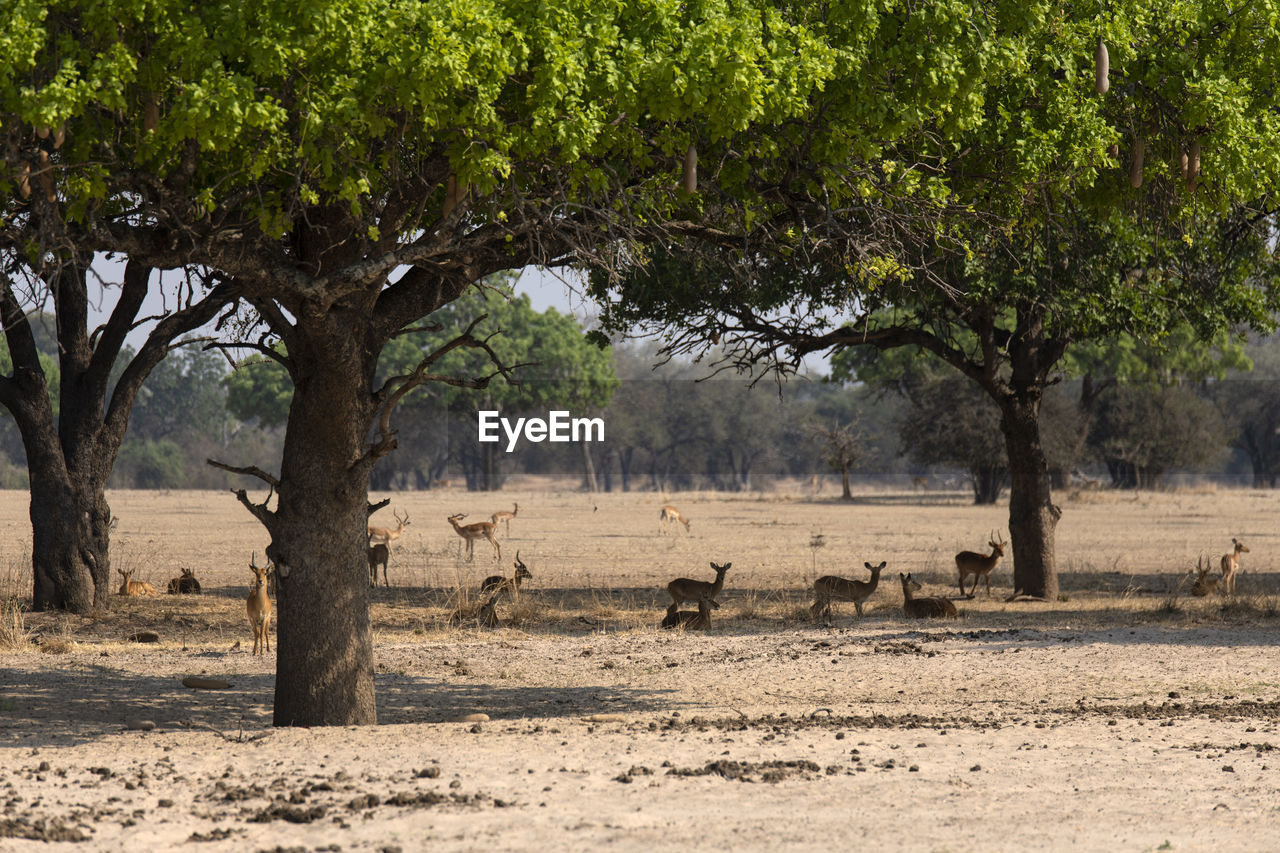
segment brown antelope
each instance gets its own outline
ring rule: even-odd
[[[390,553],[389,546],[385,543],[372,544],[371,539],[367,551],[367,555],[372,587],[376,587],[377,569],[381,564],[385,587],[389,587],[389,582],[387,578],[387,568]]]
[[[503,510],[494,513],[491,517],[491,522],[495,524],[502,522],[505,524],[505,532],[509,537],[509,522],[517,516],[519,507],[518,504],[513,504],[513,511],[507,511]]]
[[[937,597],[931,597],[913,598],[913,592],[921,589],[920,583],[914,580],[910,574],[900,574],[904,598],[904,611],[907,616],[913,618],[957,617],[958,613],[953,603],[948,599]]]
[[[467,562],[472,561],[474,556],[474,544],[477,539],[485,538],[494,547],[496,559],[501,560],[501,553],[500,546],[494,536],[496,524],[492,522],[478,522],[466,525],[459,525],[459,521],[467,516],[463,514],[456,514],[446,519],[451,523],[457,534],[465,540],[467,547]]]
[[[928,478],[925,476],[913,476],[911,480],[913,491],[928,491]]]
[[[394,540],[400,537],[409,523],[409,517],[407,511],[403,519],[394,511],[392,512],[397,522],[397,528],[368,526],[369,545],[382,544],[388,545]]]
[[[670,505],[664,505],[660,511],[660,532],[665,534],[674,522],[683,523],[686,533],[690,528],[690,522],[681,513],[678,509]]]
[[[678,628],[708,630],[711,626],[710,610],[720,608],[714,600],[707,599],[698,601],[698,611],[679,611],[676,604],[670,605],[660,626],[665,629]]]
[[[881,565],[873,567],[868,561],[863,564],[871,573],[870,581],[856,581],[834,576],[824,576],[815,581],[814,586],[816,600],[811,608],[811,614],[814,619],[830,620],[832,614],[831,605],[832,601],[853,601],[859,618],[863,615],[863,601],[871,595],[877,587],[881,571],[886,567],[887,562],[882,561]]]
[[[255,554],[249,566],[254,575],[246,601],[246,610],[254,637],[254,645],[252,654],[264,654],[270,649],[269,626],[272,614],[272,602],[267,591],[267,580],[273,569],[273,564],[269,561],[265,567],[257,567]]]
[[[993,550],[990,555],[967,551],[958,552],[955,557],[959,579],[960,595],[965,596],[964,582],[969,575],[974,575],[973,587],[967,595],[971,599],[976,593],[976,588],[979,578],[984,581],[989,597],[991,593],[989,575],[1003,555],[1007,542],[997,538],[993,530],[988,543]]]
[[[1205,597],[1217,591],[1221,578],[1217,577],[1209,577],[1210,565],[1204,565],[1204,558],[1200,557],[1198,561],[1196,570],[1198,574],[1191,588],[1192,596]]]
[[[515,572],[512,578],[496,575],[485,578],[480,588],[481,595],[491,595],[494,600],[505,591],[512,599],[518,598],[519,588],[523,580],[532,579],[532,575],[520,559],[518,550],[514,564]]]
[[[720,592],[723,586],[725,575],[732,564],[728,562],[722,566],[713,562],[709,564],[716,573],[716,578],[714,582],[703,581],[686,578],[679,578],[669,583],[667,589],[677,607],[685,601],[698,602],[714,599]]]
[[[135,582],[130,579],[135,570],[133,569],[126,571],[117,568],[116,571],[122,578],[122,583],[117,594],[123,596],[157,595],[155,588],[149,582]]]
[[[482,627],[495,628],[500,627],[501,623],[496,614],[497,595],[494,595],[477,607],[460,607],[451,614],[450,624],[461,627]]]
[[[1224,592],[1229,595],[1234,593],[1235,576],[1239,570],[1239,554],[1248,553],[1250,549],[1233,537],[1232,542],[1234,546],[1233,552],[1223,555],[1220,560]]]
[[[182,568],[180,577],[172,578],[168,583],[167,594],[201,594],[201,585],[195,577],[192,570],[188,568]]]

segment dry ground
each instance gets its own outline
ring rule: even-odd
[[[912,571],[930,593],[958,597],[951,557],[959,549],[978,549],[1007,510],[972,507],[961,493],[867,493],[851,504],[803,496],[670,495],[692,521],[692,533],[658,536],[660,496],[530,492],[485,496],[455,491],[394,497],[412,519],[374,601],[380,727],[277,731],[269,726],[274,660],[253,658],[244,607],[250,553],[267,544],[261,529],[227,493],[116,493],[113,561],[160,588],[184,566],[195,569],[206,595],[123,600],[91,618],[25,613],[12,606],[28,593],[29,531],[25,493],[0,493],[0,599],[8,588],[0,644],[0,849],[46,849],[56,839],[80,849],[422,849],[645,848],[1000,850],[1048,849],[1179,850],[1273,849],[1280,818],[1280,639],[1275,493],[1243,491],[1064,495],[1058,545],[1064,596],[1054,604],[1003,603],[1010,590],[1007,560],[993,576],[997,597],[959,601],[959,620],[921,623],[903,618],[897,571]],[[445,516],[458,511],[480,520],[514,500],[522,507],[503,543],[503,571],[517,551],[533,573],[518,606],[499,609],[518,625],[493,631],[451,628],[447,617],[497,565],[484,542],[466,565]],[[733,561],[710,634],[658,631],[668,579],[680,575],[710,578],[709,562]],[[863,561],[890,565],[861,622],[842,604],[831,626],[809,623],[807,589],[820,573],[864,577]],[[1249,546],[1235,600],[1188,598],[1186,573],[1202,554],[1217,560],[1236,536]],[[226,678],[232,689],[208,693],[180,686],[189,673]],[[160,633],[159,645],[126,642],[139,629]],[[489,722],[455,722],[475,712]]]

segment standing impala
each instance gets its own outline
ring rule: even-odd
[[[715,582],[702,581],[686,578],[679,578],[672,581],[668,584],[667,589],[676,607],[685,601],[695,602],[710,601],[714,602],[715,597],[719,594],[723,586],[726,573],[732,564],[717,565],[713,562],[709,564],[716,574]]]
[[[865,567],[872,573],[869,581],[855,581],[835,576],[824,576],[814,582],[815,601],[811,608],[811,614],[814,619],[823,618],[829,620],[832,614],[831,605],[833,601],[853,601],[859,618],[863,615],[863,601],[871,595],[877,587],[880,574],[888,563],[883,561],[877,566],[873,566],[868,562],[864,562]]]
[[[975,594],[979,577],[985,582],[989,598],[991,594],[989,575],[1003,555],[1007,543],[1002,540],[998,541],[994,531],[993,531],[988,543],[993,550],[990,555],[967,551],[956,553],[955,560],[959,577],[960,595],[965,595],[964,581],[970,575],[974,576],[973,586],[967,595],[971,599]]]
[[[1231,553],[1224,554],[1220,559],[1224,593],[1229,595],[1234,594],[1235,576],[1239,570],[1239,554],[1248,553],[1249,549],[1244,544],[1233,538],[1232,541],[1234,548]]]
[[[270,560],[265,568],[256,566],[256,554],[252,559],[249,567],[255,576],[246,601],[247,614],[254,637],[254,645],[252,654],[264,654],[270,650],[269,628],[272,612],[272,603],[267,591],[267,578],[273,567]]]
[[[519,510],[518,503],[513,504],[513,510],[509,511],[502,510],[494,513],[490,519],[495,525],[502,521],[505,525],[505,532],[509,537],[509,526],[510,520],[514,519],[517,515]]]
[[[393,528],[370,526],[368,528],[369,545],[383,544],[389,546],[390,542],[400,537],[409,523],[409,517],[407,511],[403,519],[394,511],[392,512],[397,522],[397,527]]]
[[[494,536],[496,525],[492,522],[478,522],[466,525],[459,525],[459,521],[467,516],[464,514],[456,514],[446,519],[451,523],[457,534],[465,540],[467,545],[467,562],[473,561],[475,540],[483,538],[487,539],[494,549],[497,560],[501,561],[501,553],[500,546]]]
[[[664,505],[660,511],[660,532],[665,534],[670,527],[675,523],[683,523],[686,532],[689,532],[690,522],[681,513],[677,508],[671,505]]]

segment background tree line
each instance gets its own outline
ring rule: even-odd
[[[482,391],[437,385],[416,389],[393,417],[401,448],[375,465],[372,484],[378,489],[428,489],[446,483],[476,490],[499,490],[512,473],[581,478],[584,487],[607,491],[706,489],[732,491],[768,488],[776,479],[838,474],[900,482],[901,477],[931,474],[930,487],[967,483],[979,503],[995,503],[1009,481],[997,410],[974,385],[926,354],[851,348],[834,358],[829,376],[750,386],[737,376],[708,378],[706,366],[675,358],[660,365],[655,344],[623,344],[604,351],[586,342],[578,322],[553,310],[537,313],[525,298],[511,298],[510,281],[503,279],[487,292],[455,303],[436,329],[403,337],[382,356],[380,376],[406,370],[421,353],[484,313],[501,332],[492,341],[512,364],[523,364],[518,385],[501,381]],[[1044,442],[1056,487],[1158,488],[1175,472],[1194,472],[1273,489],[1280,480],[1280,337],[1201,345],[1181,337],[1159,352],[1127,338],[1071,351],[1066,373],[1044,398]],[[140,394],[110,485],[117,488],[226,488],[232,477],[204,463],[210,457],[233,455],[264,464],[279,455],[291,392],[287,374],[269,359],[243,365],[234,373],[223,355],[193,345],[180,349],[153,369]],[[607,440],[598,444],[533,444],[522,440],[514,452],[476,441],[476,410],[494,408],[508,417],[536,416],[556,407],[605,419]],[[23,447],[12,418],[0,419],[0,477],[5,488],[27,488]],[[51,317],[36,317],[32,324],[53,385],[58,382]]]

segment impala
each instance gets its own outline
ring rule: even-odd
[[[195,577],[192,570],[188,568],[183,568],[179,577],[172,578],[169,582],[167,590],[168,594],[201,594],[201,585]]]
[[[518,503],[513,505],[513,511],[508,511],[502,510],[494,513],[490,519],[495,525],[499,522],[505,523],[505,532],[509,537],[509,522],[517,516],[519,508]]]
[[[811,613],[814,619],[822,618],[827,620],[831,618],[831,602],[836,601],[853,601],[857,614],[860,619],[863,611],[863,601],[871,595],[877,587],[881,571],[886,567],[887,562],[883,562],[874,568],[869,562],[864,562],[865,567],[872,573],[869,581],[856,581],[834,576],[824,576],[814,582],[815,601],[811,608]]]
[[[904,611],[907,616],[913,618],[921,618],[954,617],[958,615],[954,604],[948,599],[936,597],[913,598],[913,592],[921,589],[920,583],[914,580],[910,574],[899,574],[902,585],[904,598]]]
[[[973,586],[968,595],[971,599],[976,593],[976,587],[980,577],[984,582],[990,598],[991,594],[989,575],[1003,555],[1007,543],[1002,540],[998,541],[993,530],[988,542],[993,552],[989,555],[968,551],[963,551],[956,554],[955,559],[959,577],[960,595],[965,596],[964,581],[970,575],[974,576]]]
[[[397,522],[397,528],[368,526],[369,545],[380,544],[388,545],[394,540],[400,537],[409,523],[409,517],[407,511],[403,519],[394,511],[392,512]]]
[[[1239,554],[1248,553],[1250,549],[1233,537],[1232,541],[1234,548],[1232,552],[1222,556],[1220,561],[1224,591],[1227,595],[1234,594],[1235,576],[1239,570]]]
[[[676,522],[683,524],[687,533],[690,527],[690,523],[675,506],[665,505],[660,509],[660,532],[665,534],[670,526]]]
[[[707,630],[711,627],[710,610],[720,608],[714,600],[699,600],[697,611],[679,611],[676,604],[670,605],[661,624],[661,628],[678,628]]]
[[[499,575],[487,577],[481,584],[480,591],[482,595],[490,595],[495,601],[499,595],[505,592],[513,599],[518,598],[519,588],[523,580],[531,579],[533,577],[521,560],[518,551],[514,563],[515,572],[513,577],[509,578]]]
[[[254,576],[246,601],[246,610],[254,637],[253,655],[262,654],[270,650],[269,629],[272,613],[272,603],[267,591],[267,579],[272,570],[272,564],[269,560],[266,567],[256,567],[256,555],[253,556],[249,567]]]
[[[381,564],[385,587],[389,587],[389,582],[387,578],[387,565],[389,561],[389,546],[384,543],[373,544],[371,539],[367,551],[368,563],[372,587],[376,587],[377,569]]]
[[[477,539],[483,538],[488,540],[495,550],[496,559],[501,560],[501,553],[500,546],[494,536],[496,525],[492,522],[478,522],[466,525],[459,525],[459,521],[467,516],[464,514],[456,514],[446,519],[451,523],[457,534],[466,541],[467,549],[467,562],[472,561],[474,556],[474,544]]]
[[[686,578],[678,578],[668,584],[667,589],[677,607],[684,601],[697,602],[715,599],[722,589],[726,573],[732,564],[728,563],[721,566],[713,562],[709,564],[716,573],[716,578],[714,582],[703,581]]]
[[[146,582],[135,582],[130,579],[135,570],[133,568],[126,571],[117,568],[116,571],[122,578],[122,583],[117,594],[124,596],[157,595],[156,591],[150,583]]]
[[[1204,565],[1204,558],[1200,557],[1197,564],[1197,576],[1192,586],[1191,591],[1194,596],[1205,597],[1217,591],[1221,578],[1217,577],[1209,577],[1210,565]]]

